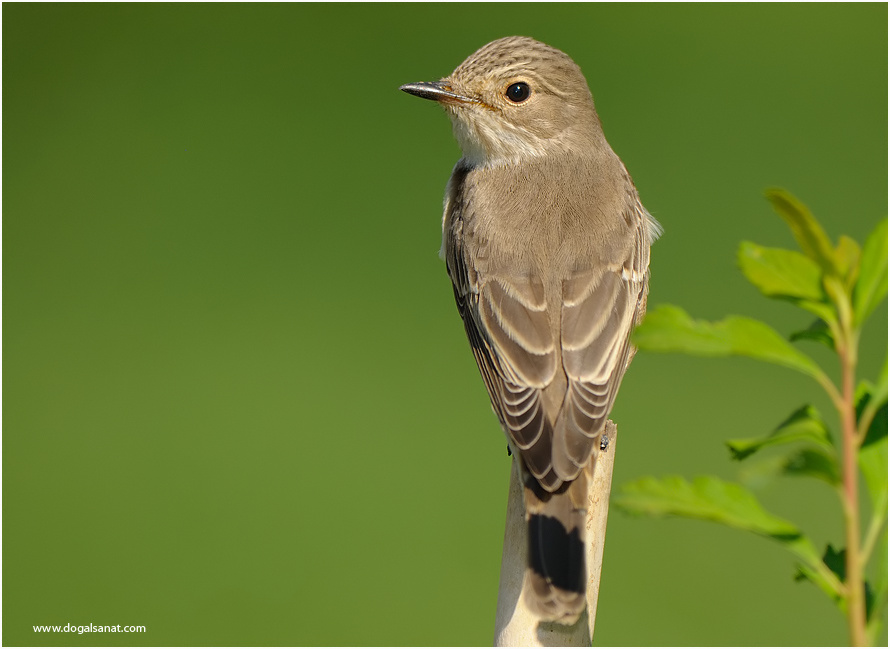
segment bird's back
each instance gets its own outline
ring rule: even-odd
[[[587,290],[607,268],[617,277],[638,243],[636,233],[639,228],[638,199],[621,161],[609,150],[607,155],[545,157],[520,166],[468,169],[458,164],[448,195],[444,227],[444,250],[460,251],[463,268],[471,269],[469,278],[452,276],[457,285],[468,281],[469,302],[477,311],[465,315],[482,321],[482,333],[493,337],[501,365],[514,370],[516,383],[541,390],[541,407],[550,427],[554,426],[564,405],[568,386],[562,340],[578,336],[565,326],[566,297]],[[499,391],[488,387],[493,402],[499,400]],[[562,480],[553,475],[547,487],[557,486]],[[540,443],[534,446],[539,455],[544,451]],[[593,438],[585,442],[593,448]]]

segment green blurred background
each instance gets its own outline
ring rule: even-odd
[[[791,248],[794,240],[761,195],[766,186],[785,186],[810,206],[834,238],[845,232],[861,241],[887,210],[887,5],[580,5],[4,4],[3,13],[4,416],[3,421],[3,645],[486,645],[492,638],[509,469],[504,443],[464,336],[438,252],[443,188],[459,153],[442,110],[396,90],[401,83],[440,78],[485,42],[510,34],[531,35],[569,53],[585,71],[611,144],[629,167],[645,204],[667,231],[653,250],[650,304],[677,303],[699,318],[739,313],[766,319],[786,334],[810,322],[790,306],[761,299],[734,266],[740,240]],[[595,640],[598,645],[833,645],[846,643],[845,626],[831,603],[811,585],[792,582],[793,562],[778,545],[704,523],[634,519],[612,512]],[[738,476],[722,440],[765,433],[819,390],[802,376],[752,362],[639,354],[612,413],[620,432],[615,485],[649,474]],[[818,544],[841,541],[839,510],[829,487],[814,481],[759,482],[758,495],[773,512],[799,522]],[[144,635],[35,634],[32,624],[146,624]],[[865,339],[863,373],[872,377],[886,353],[887,311],[882,306]],[[834,369],[828,356],[809,343],[805,348]]]

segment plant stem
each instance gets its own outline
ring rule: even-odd
[[[844,512],[846,532],[846,562],[847,614],[851,645],[856,646],[867,646],[865,601],[864,596],[863,569],[860,557],[860,520],[859,511],[857,457],[858,453],[856,416],[855,409],[855,350],[846,345],[839,345],[839,352],[842,368],[842,385],[843,407],[841,411],[843,434],[843,476]]]

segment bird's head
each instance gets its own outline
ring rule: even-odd
[[[558,151],[584,153],[584,149],[595,147],[602,134],[590,91],[579,67],[564,53],[528,37],[507,37],[487,44],[470,56],[447,77],[439,81],[407,84],[400,88],[405,92],[440,103],[451,117],[455,136],[467,161],[475,165],[491,165],[510,164]]]

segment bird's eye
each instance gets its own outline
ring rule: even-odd
[[[510,85],[506,91],[506,95],[509,100],[515,103],[521,103],[527,100],[531,94],[531,90],[526,82],[518,82]]]

